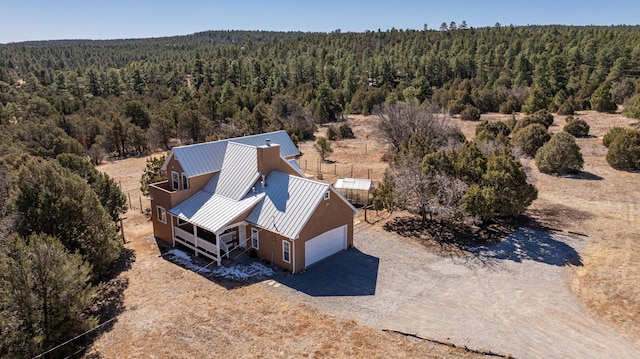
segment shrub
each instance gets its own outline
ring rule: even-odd
[[[460,114],[460,118],[461,120],[470,121],[476,121],[480,120],[481,115],[481,111],[476,107],[472,105],[468,104],[464,106],[464,108]]]
[[[565,100],[560,106],[557,111],[558,115],[573,115],[579,109],[579,105],[577,101],[571,96]]]
[[[640,170],[640,131],[627,130],[615,137],[615,138],[611,143],[607,152],[606,159],[610,166],[616,169],[623,170]]]
[[[535,161],[537,167],[543,173],[550,174],[565,175],[579,172],[583,168],[584,161],[574,137],[565,132],[561,132],[552,136],[550,140],[540,148],[536,154]]]
[[[552,125],[554,121],[554,117],[553,116],[549,111],[542,109],[529,116],[530,117],[535,120],[542,124],[547,128],[548,128]]]
[[[345,123],[339,127],[339,128],[340,137],[343,139],[348,139],[355,138],[355,136],[351,127],[346,123]]]
[[[584,120],[580,119],[573,119],[571,116],[567,118],[567,124],[564,126],[563,131],[567,132],[575,137],[587,137],[589,133],[590,127]]]
[[[483,131],[487,131],[491,133],[495,136],[497,136],[500,134],[507,136],[510,134],[511,130],[505,122],[500,121],[494,122],[485,121],[483,121],[476,127],[475,132],[476,135]]]
[[[500,103],[499,109],[500,113],[507,114],[508,114],[521,111],[521,104],[517,97],[510,95],[506,100],[506,101],[501,104]]]
[[[614,127],[608,132],[604,135],[603,140],[603,145],[606,147],[610,147],[610,144],[619,136],[630,130],[620,127]]]
[[[636,95],[636,96],[625,101],[624,106],[625,108],[624,115],[629,118],[633,118],[640,119],[640,95]]]
[[[539,110],[535,114],[529,115],[517,121],[515,126],[511,132],[515,132],[518,130],[528,126],[532,124],[537,123],[542,125],[546,128],[548,128],[552,125],[554,120],[553,115],[546,110]]]
[[[326,132],[327,139],[333,141],[337,139],[338,137],[338,133],[334,127],[335,126],[329,126],[327,129],[327,134]]]
[[[511,142],[514,147],[520,147],[528,156],[535,157],[537,152],[544,144],[550,140],[551,136],[543,125],[536,123],[527,126],[516,131],[513,135]]]

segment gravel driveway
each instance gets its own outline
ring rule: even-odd
[[[372,228],[356,228],[353,248],[312,266],[303,274],[277,276],[261,284],[287,299],[305,302],[323,311],[350,318],[384,329],[389,329],[456,344],[526,358],[640,358],[640,350],[589,313],[567,288],[566,276],[572,268],[564,263],[580,264],[579,253],[584,245],[584,240],[532,229],[521,229],[499,244],[489,248],[477,248],[474,256],[467,258],[439,256],[393,234]]]

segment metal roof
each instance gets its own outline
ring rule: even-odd
[[[180,163],[184,171],[188,177],[219,171],[222,167],[225,154],[228,143],[233,142],[253,146],[258,146],[265,145],[268,139],[273,144],[280,144],[280,157],[299,156],[300,152],[285,130],[248,136],[190,145],[174,147],[171,151],[162,167],[166,171],[167,163],[173,155]]]
[[[302,176],[304,176],[303,170],[296,159],[290,159],[286,161],[288,162],[287,163]]]
[[[219,232],[239,218],[243,214],[255,206],[265,195],[261,193],[252,194],[239,201],[234,200],[202,190],[173,208],[169,210],[172,215],[215,233]]]
[[[348,178],[341,178],[336,181],[335,188],[338,189],[363,190],[370,190],[372,183],[371,179]]]
[[[258,179],[260,175],[258,171],[257,156],[257,147],[231,142],[227,145],[223,163],[220,172],[215,193],[234,200],[241,200]]]
[[[265,181],[266,186],[256,186],[257,192],[266,194],[264,198],[247,217],[246,221],[289,238],[296,239],[321,201],[325,193],[329,188],[329,184],[285,174],[274,170]]]

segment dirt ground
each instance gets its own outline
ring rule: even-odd
[[[130,210],[125,221],[125,234],[129,242],[126,246],[136,254],[130,269],[119,275],[126,286],[122,291],[119,315],[112,329],[100,337],[88,352],[88,357],[214,357],[220,352],[227,357],[366,357],[476,357],[473,353],[380,330],[355,321],[324,313],[301,303],[278,301],[276,296],[253,284],[231,290],[160,258],[157,244],[147,240],[152,231],[150,223],[139,211],[149,203],[139,195],[139,181],[145,162],[145,158],[134,158],[103,165],[99,168],[121,182],[124,193],[130,193],[134,210]],[[640,344],[640,291],[637,282],[640,272],[640,224],[638,219],[640,198],[640,174],[617,171],[608,166],[604,157],[606,150],[601,143],[602,136],[613,126],[624,126],[634,122],[619,115],[608,115],[588,111],[578,114],[590,124],[592,138],[578,139],[585,161],[585,173],[573,178],[561,178],[540,174],[529,160],[539,196],[527,213],[549,227],[584,238],[586,248],[580,252],[582,266],[570,267],[569,288],[590,310],[633,342]],[[385,148],[374,136],[370,117],[354,116],[348,119],[356,136],[355,140],[336,141],[331,144],[335,152],[327,158],[336,162],[320,164],[311,141],[301,143],[301,167],[312,176],[322,172],[323,178],[334,182],[337,177],[381,178],[386,165],[381,159]],[[476,123],[462,122],[459,126],[468,137],[472,137]],[[565,117],[557,116],[551,132],[561,131]],[[488,119],[505,119],[503,115],[483,115]],[[320,128],[319,135],[324,134],[327,128]]]

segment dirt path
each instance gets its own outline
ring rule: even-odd
[[[265,288],[270,288],[288,301],[301,301],[326,312],[353,319],[385,329],[398,331],[480,350],[511,355],[520,358],[638,358],[640,353],[632,344],[589,312],[568,288],[566,279],[576,267],[564,265],[569,261],[579,264],[579,252],[584,249],[585,240],[539,230],[523,229],[516,232],[503,242],[495,246],[479,250],[471,257],[441,256],[425,251],[420,245],[376,228],[368,228],[356,234],[354,249],[309,269],[304,275],[305,286],[295,282],[293,286],[274,286],[278,282],[289,283],[289,278],[276,279],[264,283]],[[374,288],[350,293],[338,291],[341,286],[334,282],[347,282],[350,288]],[[341,268],[343,262],[350,262],[353,267]]]

